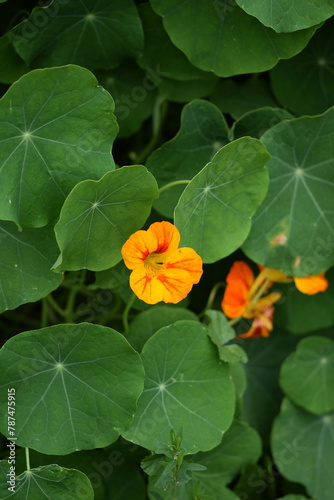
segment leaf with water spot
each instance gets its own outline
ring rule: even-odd
[[[151,154],[147,161],[146,166],[156,178],[160,188],[172,182],[183,180],[191,180],[205,165],[221,147],[228,143],[228,129],[225,119],[217,107],[207,101],[195,100],[184,106],[182,112],[180,129],[174,138],[165,143]],[[173,217],[173,212],[179,198],[185,187],[186,183],[171,187],[162,192],[153,207],[167,217]]]
[[[254,261],[269,267],[279,269],[290,275],[311,275],[325,271],[334,264],[334,160],[333,153],[334,131],[334,108],[321,115],[313,117],[303,117],[284,121],[265,132],[261,139],[271,156],[268,166],[270,174],[269,190],[260,210],[253,219],[252,229],[243,247],[244,252]]]
[[[13,221],[21,227],[42,227],[57,216],[66,196],[75,184],[84,179],[97,179],[115,167],[110,152],[113,140],[116,135],[118,128],[113,112],[114,104],[110,95],[100,87],[94,75],[84,68],[69,66],[31,71],[14,83],[0,101],[0,162],[1,166],[0,219]]]
[[[235,400],[233,384],[227,364],[219,361],[216,350],[206,335],[205,327],[197,322],[184,320],[158,330],[146,343],[141,355],[146,374],[144,390],[138,402],[138,407],[132,425],[123,435],[128,440],[154,451],[170,445],[170,434],[171,428],[176,432],[183,428],[181,448],[188,454],[208,450],[219,444],[223,434],[229,427],[233,418]]]
[[[181,244],[195,249],[206,263],[214,262],[234,252],[245,240],[250,230],[253,216],[266,194],[268,183],[268,173],[265,165],[270,157],[260,140],[245,137],[232,142],[219,150],[213,158],[192,180],[181,195],[179,202],[175,209],[175,224],[181,232]]]
[[[82,500],[94,500],[94,492],[90,481],[87,476],[78,470],[64,468],[54,464],[31,469],[21,474],[16,478],[14,490],[9,490],[10,486],[8,482],[10,466],[8,461],[1,461],[0,464],[0,494],[2,500],[12,499],[19,500],[78,500],[79,497]]]
[[[334,412],[318,415],[314,415],[292,404],[289,400],[285,399],[282,404],[281,411],[274,423],[272,433],[272,450],[275,464],[283,476],[291,481],[301,483],[306,486],[308,493],[318,500],[332,500],[334,487],[334,476],[332,472],[332,466],[334,459]]]
[[[133,0],[80,0],[80,2],[63,1],[59,2],[53,2],[46,7],[35,7],[28,18],[18,25],[10,32],[11,40],[18,54],[32,67],[43,67],[58,66],[71,63],[80,65],[93,70],[115,68],[123,59],[139,57],[143,49],[144,37],[140,19],[135,4]]]
[[[53,227],[36,228],[26,229],[19,231],[13,222],[0,221],[0,311],[2,312],[8,309],[14,309],[20,305],[29,302],[33,302],[47,295],[59,286],[62,280],[62,276],[51,271],[50,269],[59,251],[54,235]]]
[[[97,271],[109,269],[121,260],[121,247],[132,233],[140,229],[145,222],[150,212],[153,201],[158,195],[157,182],[144,166],[136,165],[122,168],[108,173],[98,181],[84,181],[75,186],[67,198],[62,208],[59,220],[55,227],[56,237],[61,253],[53,268],[57,270],[78,270],[84,268]]]
[[[6,342],[0,351],[0,404],[5,405],[8,397],[7,389],[14,389],[16,414],[15,431],[17,445],[29,447],[46,454],[67,454],[77,450],[98,448],[110,445],[131,424],[137,400],[142,391],[144,378],[142,363],[138,355],[121,334],[111,328],[85,323],[75,325],[59,325],[18,334]],[[8,437],[7,412],[0,419],[0,431]]]
[[[282,365],[280,375],[280,385],[287,396],[297,405],[312,413],[319,414],[334,410],[334,342],[330,339],[320,336],[315,337],[308,337],[299,342],[296,351],[289,355]]]

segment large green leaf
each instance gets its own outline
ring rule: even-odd
[[[292,57],[303,49],[315,31],[315,27],[293,33],[276,34],[272,29],[264,27],[257,19],[247,14],[231,0],[223,0],[216,2],[209,0],[180,0],[150,0],[151,5],[156,12],[163,17],[164,26],[173,43],[184,52],[190,61],[201,69],[207,71],[212,71],[219,76],[226,77],[241,74],[265,71],[275,66],[279,59]]]
[[[158,305],[138,314],[131,323],[127,339],[134,349],[140,352],[148,339],[157,331],[161,328],[181,320],[191,320],[196,321],[198,318],[193,312],[187,309],[179,307],[175,307],[170,305]]]
[[[61,255],[53,267],[57,270],[78,270],[84,268],[97,271],[108,269],[118,263],[121,259],[121,248],[130,235],[141,228],[149,215],[153,201],[158,195],[157,185],[153,176],[148,172],[144,166],[137,165],[129,167],[124,167],[108,173],[98,181],[84,181],[75,186],[67,198],[62,208],[59,220],[55,227],[57,241],[61,251]]]
[[[265,196],[268,185],[268,173],[265,165],[269,158],[268,153],[259,140],[246,137],[237,140],[220,149],[213,158],[193,179],[188,185],[182,194],[175,210],[175,223],[181,233],[181,244],[195,249],[206,263],[214,262],[234,252],[246,240],[252,224],[251,219]]]
[[[16,427],[17,445],[30,447],[45,454],[65,454],[82,449],[89,449],[106,446],[117,439],[118,435],[130,425],[136,406],[136,402],[142,390],[144,375],[141,361],[136,353],[120,333],[106,327],[84,323],[77,325],[58,325],[35,331],[25,332],[15,336],[5,343],[0,352],[0,373],[1,403],[7,401],[7,389],[15,388]],[[0,422],[1,432],[7,436],[7,416],[3,415]]]
[[[332,50],[334,39],[334,18],[325,23],[323,27],[318,30],[307,46],[301,53],[290,59],[285,61],[280,61],[270,73],[272,88],[274,94],[276,98],[282,105],[287,107],[297,114],[301,115],[310,114],[312,115],[322,113],[334,104],[334,63],[332,55]]]
[[[114,167],[110,149],[118,128],[113,114],[114,104],[110,95],[103,89],[97,86],[97,80],[89,71],[75,65],[55,68],[31,71],[13,84],[0,101],[0,159],[1,167],[0,218],[13,221],[21,227],[42,227],[57,216],[67,194],[76,183],[85,179],[97,179]]]
[[[164,28],[161,17],[156,14],[152,9],[149,3],[143,3],[138,6],[139,13],[142,21],[145,34],[145,44],[143,56],[138,60],[138,64],[144,69],[148,67],[158,69],[161,76],[177,80],[183,81],[195,79],[214,78],[214,74],[207,72],[207,73],[192,65],[183,52],[178,49],[171,41]]]
[[[306,338],[299,342],[296,352],[289,355],[282,365],[280,375],[280,385],[287,396],[297,405],[312,413],[319,414],[334,410],[334,342],[330,339],[319,336]]]
[[[11,39],[17,52],[28,64],[34,67],[49,67],[72,63],[79,64],[92,70],[101,69],[109,69],[117,66],[122,59],[138,57],[143,49],[143,32],[139,16],[133,0],[79,0],[81,2],[55,1],[46,7],[36,7],[28,18],[11,31]]]
[[[293,32],[313,26],[331,17],[334,13],[334,0],[323,0],[319,1],[309,0],[252,0],[236,0],[237,4],[249,14],[256,17],[263,25],[273,28],[277,33],[286,32]]]
[[[41,467],[27,471],[19,475],[14,482],[14,490],[9,490],[10,485],[8,483],[9,466],[8,462],[2,461],[0,464],[0,476],[2,480],[0,483],[0,492],[2,500],[10,499],[23,500],[94,500],[94,493],[90,481],[82,472],[74,469],[67,469],[54,464]]]
[[[257,432],[246,424],[235,420],[224,436],[221,443],[211,451],[198,453],[193,458],[194,462],[198,463],[206,467],[206,470],[193,473],[194,478],[200,480],[205,492],[213,496],[213,498],[224,498],[223,493],[225,486],[233,480],[240,472],[243,466],[248,463],[256,463],[261,454],[261,440]]]
[[[259,75],[252,75],[241,82],[236,82],[232,79],[220,79],[209,98],[223,113],[227,113],[237,120],[250,111],[264,107],[277,107],[278,103],[274,99],[268,81]]]
[[[169,183],[181,180],[190,180],[196,175],[221,147],[228,142],[228,127],[222,114],[213,104],[200,100],[193,100],[182,109],[180,129],[174,138],[164,144],[158,149],[154,151],[148,159],[146,165],[158,181],[160,188]],[[185,184],[169,188],[161,193],[159,198],[154,205],[155,209],[167,217],[172,217],[174,209],[185,186]]]
[[[307,488],[309,493],[317,500],[333,500],[334,476],[332,472],[332,466],[334,459],[334,412],[321,415],[313,415],[295,406],[286,399],[282,405],[281,412],[274,423],[272,435],[272,447],[275,463],[283,476],[292,481],[304,484]]]
[[[138,406],[132,426],[122,435],[127,439],[154,451],[170,445],[170,432],[172,428],[176,433],[182,428],[183,434],[181,446],[186,454],[208,450],[219,444],[223,434],[231,424],[234,408],[234,390],[227,364],[219,362],[215,348],[207,337],[204,326],[196,322],[184,320],[159,330],[146,343],[141,354],[146,374],[144,391],[138,402]]]
[[[20,305],[27,302],[34,302],[47,295],[61,284],[62,276],[54,273],[50,269],[59,252],[54,236],[53,227],[47,227],[36,229],[25,229],[19,232],[17,228],[12,222],[0,221],[0,312],[10,309],[14,309]]]
[[[244,252],[254,261],[272,268],[280,269],[290,275],[312,275],[326,270],[334,264],[333,244],[334,230],[334,163],[333,152],[334,130],[334,108],[324,114],[316,117],[304,117],[282,122],[267,131],[261,138],[272,158],[268,164],[270,179],[268,193],[253,221],[251,232],[243,247]]]

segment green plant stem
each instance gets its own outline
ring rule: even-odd
[[[221,288],[225,288],[225,283],[221,282],[217,282],[212,289],[210,293],[205,307],[201,313],[199,314],[199,318],[202,318],[207,310],[210,309],[216,297],[216,295],[219,289]]]
[[[130,310],[133,305],[136,296],[133,292],[127,303],[124,309],[122,318],[123,322],[124,332],[125,336],[128,333],[129,329],[128,317],[129,313]]]
[[[26,465],[26,470],[30,471],[30,461],[29,448],[27,447],[25,447],[25,451]]]
[[[160,194],[166,190],[172,187],[179,185],[185,184],[189,184],[190,180],[178,180],[169,183],[163,186],[159,189],[159,194]]]
[[[167,111],[168,102],[160,98],[157,99],[154,109],[152,121],[152,138],[144,149],[139,155],[135,156],[135,160],[136,164],[142,164],[155,148],[160,138],[162,126]]]
[[[66,313],[64,309],[60,307],[56,300],[55,300],[51,294],[45,298],[46,300],[55,312],[59,315],[64,318]]]

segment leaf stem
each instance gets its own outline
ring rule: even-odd
[[[163,186],[159,189],[159,194],[160,194],[166,190],[172,187],[183,184],[189,184],[190,180],[175,180],[177,181],[173,181]]]
[[[141,153],[134,157],[134,161],[138,164],[142,164],[147,158],[155,148],[160,138],[163,120],[164,120],[167,110],[168,105],[167,101],[159,96],[156,101],[153,112],[152,123],[152,127],[153,131],[151,139],[147,145]]]
[[[216,295],[219,289],[221,288],[225,288],[225,286],[226,286],[224,282],[217,282],[212,289],[210,293],[205,307],[201,313],[199,314],[199,318],[202,318],[207,310],[210,309],[216,297]]]
[[[25,447],[25,451],[26,465],[26,470],[30,471],[30,461],[29,448],[27,447]]]
[[[124,332],[125,336],[128,333],[129,329],[129,325],[128,318],[129,312],[135,300],[136,296],[134,293],[132,293],[124,309],[122,317],[123,322]]]

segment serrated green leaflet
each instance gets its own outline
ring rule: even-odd
[[[204,490],[207,494],[211,494],[215,498],[225,498],[222,494],[226,485],[232,481],[240,472],[243,466],[248,463],[256,463],[261,455],[261,440],[257,432],[245,423],[235,420],[223,437],[222,442],[215,448],[208,452],[196,454],[193,458],[195,462],[205,466],[207,469],[199,473],[194,473],[195,478],[200,480]]]
[[[11,40],[17,52],[31,67],[49,67],[72,63],[81,65],[92,70],[101,69],[109,69],[117,66],[122,59],[138,57],[143,49],[143,32],[139,16],[133,0],[97,0],[80,0],[80,2],[61,1],[52,3],[46,7],[35,7],[28,19],[18,25],[11,33]]]
[[[59,220],[55,227],[57,241],[61,251],[61,255],[53,267],[57,270],[78,270],[84,268],[99,271],[112,267],[121,260],[121,247],[132,233],[141,228],[149,215],[153,201],[158,195],[157,185],[153,176],[142,166],[124,167],[108,173],[99,181],[84,181],[75,186],[67,198],[61,211]]]
[[[268,130],[261,138],[272,158],[268,163],[268,169],[270,173],[270,180],[268,193],[253,221],[251,232],[243,247],[244,252],[254,261],[271,268],[280,269],[288,275],[312,275],[326,270],[334,264],[333,250],[334,234],[334,200],[333,196],[334,178],[334,161],[332,151],[332,143],[334,139],[334,108],[324,114],[316,117],[304,117],[283,122]]]
[[[122,436],[153,451],[170,444],[170,432],[172,428],[176,433],[183,427],[182,448],[187,454],[210,449],[217,445],[231,423],[234,410],[234,390],[227,364],[219,362],[215,348],[210,342],[202,325],[192,321],[179,321],[173,325],[163,328],[154,334],[145,345],[141,356],[146,374],[144,391],[138,402],[138,407],[132,425]]]
[[[8,490],[8,482],[9,465],[7,461],[2,461],[0,464],[0,476],[2,476],[2,480],[0,488],[1,499],[4,500],[12,498],[16,500],[65,500],[79,500],[94,500],[94,492],[88,477],[80,471],[73,469],[66,469],[54,464],[41,467],[27,471],[19,475],[14,482],[14,490]]]
[[[293,118],[293,115],[284,109],[266,107],[250,111],[235,121],[231,130],[231,134],[234,139],[244,136],[251,136],[259,139],[264,132],[278,123],[284,120]]]
[[[175,209],[175,224],[181,232],[181,244],[195,249],[206,263],[214,262],[228,255],[237,249],[247,237],[251,227],[251,218],[266,195],[268,184],[268,173],[265,165],[270,157],[259,140],[245,137],[237,140],[220,149],[213,158],[192,180],[183,192]]]
[[[97,86],[97,81],[93,74],[83,68],[70,66],[32,71],[13,84],[0,101],[0,158],[2,179],[0,197],[0,218],[7,220],[11,220],[21,227],[42,227],[57,216],[67,194],[76,183],[87,178],[96,179],[115,167],[109,150],[118,129],[113,112],[114,104],[110,95],[103,89]]]
[[[307,46],[301,53],[290,59],[285,61],[280,61],[275,68],[271,71],[270,76],[273,93],[282,106],[286,106],[298,115],[312,115],[322,113],[334,104],[334,66],[333,53],[332,49],[334,40],[334,20],[331,19],[321,28],[317,31]]]
[[[136,406],[136,402],[142,390],[144,377],[142,364],[138,354],[131,347],[121,334],[109,328],[98,325],[84,323],[76,325],[58,325],[35,331],[24,332],[12,338],[1,348],[0,355],[2,405],[7,397],[7,388],[14,388],[16,396],[16,433],[18,445],[30,447],[46,454],[66,454],[77,450],[103,447],[115,441],[120,433],[130,425]],[[1,432],[7,436],[7,416],[1,419]]]
[[[139,353],[148,339],[157,331],[161,328],[181,320],[190,320],[197,321],[197,316],[191,311],[187,309],[179,307],[175,307],[168,305],[159,306],[158,306],[142,312],[136,316],[134,320],[131,322],[129,332],[127,336],[127,340]]]
[[[140,128],[144,120],[151,115],[157,95],[157,89],[158,83],[150,80],[155,76],[154,70],[151,70],[151,75],[145,72],[134,63],[130,65],[126,62],[113,70],[95,73],[100,83],[113,97],[115,104],[115,114],[120,128],[118,138],[128,137],[137,132]]]
[[[19,232],[17,228],[12,222],[0,221],[0,311],[2,312],[8,309],[14,309],[20,305],[27,302],[33,302],[45,296],[58,287],[62,280],[62,276],[54,274],[50,269],[59,251],[54,237],[53,228],[49,227],[34,229],[25,229]]]
[[[334,487],[334,477],[332,473],[332,465],[334,458],[334,412],[321,415],[314,415],[295,406],[286,399],[282,405],[281,412],[274,423],[272,437],[272,451],[276,465],[283,476],[292,481],[304,484],[311,495],[318,500],[331,500]]]
[[[228,143],[228,127],[222,114],[213,104],[200,100],[194,100],[185,106],[182,111],[180,128],[176,136],[171,140],[165,143],[148,158],[146,166],[156,178],[160,188],[172,182],[184,180],[191,180],[205,165],[220,148]],[[185,186],[185,184],[177,185],[162,192],[154,205],[155,209],[167,217],[173,217],[173,212],[179,198]]]
[[[229,345],[225,345],[226,343],[235,338],[235,332],[232,326],[229,324],[227,319],[222,312],[214,310],[209,310],[204,314],[210,321],[206,331],[213,343],[217,346],[220,359],[223,361],[232,363],[241,361],[243,362],[247,362],[247,356],[243,349],[239,345],[233,344]]]
[[[273,67],[279,59],[291,57],[301,51],[314,33],[315,27],[293,33],[275,33],[272,29],[264,27],[256,18],[248,15],[231,0],[222,0],[218,2],[212,2],[212,0],[203,0],[199,3],[195,0],[151,0],[151,5],[156,12],[163,17],[164,26],[173,43],[184,52],[193,65],[205,71],[212,71],[219,76],[226,77],[240,74],[265,71]]]
[[[263,25],[273,28],[277,33],[286,32],[293,32],[314,26],[330,17],[334,14],[334,0],[292,0],[278,0],[236,0],[237,4],[249,14],[256,17]]]
[[[282,389],[289,398],[297,405],[312,413],[319,414],[334,410],[334,342],[330,339],[321,336],[305,338],[299,342],[296,352],[292,353],[282,364],[280,375],[280,384]]]

